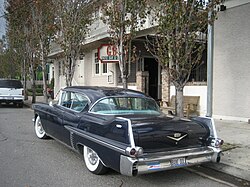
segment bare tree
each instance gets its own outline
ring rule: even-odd
[[[88,0],[53,0],[54,4],[56,4],[55,15],[56,13],[55,22],[58,30],[57,34],[56,41],[60,46],[63,51],[64,59],[64,63],[66,72],[66,85],[71,86],[75,70],[76,61],[80,56],[82,46],[85,40],[88,35],[89,30],[89,26],[92,22],[93,4]]]
[[[51,40],[52,40],[55,33],[54,16],[54,11],[55,7],[52,1],[50,0],[37,0],[30,3],[30,5],[32,14],[32,24],[35,30],[38,43],[37,53],[37,57],[40,61],[40,64],[42,68],[43,84],[43,90],[44,100],[47,104],[48,101],[47,88],[47,69],[46,67],[47,63],[48,55],[50,51],[50,46]]]
[[[146,16],[146,0],[111,0],[113,1],[108,1],[104,4],[102,9],[103,15],[102,20],[108,25],[111,41],[113,45],[117,46],[118,50],[119,60],[119,66],[121,74],[122,83],[124,88],[127,88],[127,80],[130,73],[130,64],[132,59],[131,56],[135,51],[135,47],[131,46],[131,42],[136,36],[136,32],[140,30],[145,22]]]
[[[170,80],[174,85],[176,89],[176,115],[180,117],[184,117],[183,110],[183,90],[190,76],[192,69],[198,65],[201,61],[202,54],[205,48],[206,42],[199,39],[207,32],[207,24],[212,24],[216,17],[216,12],[214,8],[221,0],[208,1],[204,0],[186,0],[188,1],[180,0],[156,0],[149,2],[154,2],[153,11],[156,15],[155,19],[158,23],[156,27],[156,33],[154,37],[148,38],[148,41],[146,45],[148,50],[154,55],[161,65],[164,71],[167,71]],[[211,11],[212,15],[208,20],[208,13]]]
[[[34,60],[33,56],[37,49],[36,33],[32,23],[31,10],[29,5],[33,2],[31,1],[28,2],[23,0],[7,0],[5,6],[6,12],[7,28],[7,32],[8,46],[11,50],[15,52],[17,56],[20,56],[20,60],[22,63],[22,71],[24,83],[25,96],[27,96],[26,83],[26,78],[28,74],[32,81],[33,89],[33,93],[32,102],[35,102],[36,97],[35,86],[35,73],[29,74],[28,72],[28,68],[32,72],[36,71],[37,65]]]

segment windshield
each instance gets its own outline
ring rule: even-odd
[[[159,107],[156,102],[152,99],[148,98],[128,97],[110,97],[102,99],[98,102],[92,107],[91,112],[93,112],[101,114],[108,114],[117,115],[121,114],[124,115],[129,114],[139,114],[154,115],[158,115],[161,113]]]
[[[23,88],[21,81],[17,80],[0,80],[0,88],[15,88],[20,89],[18,88]]]

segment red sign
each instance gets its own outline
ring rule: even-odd
[[[98,49],[98,57],[102,64],[103,63],[115,63],[119,62],[118,50],[117,46],[108,44],[105,44],[101,45]]]

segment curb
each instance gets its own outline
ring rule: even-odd
[[[32,103],[30,103],[24,102],[24,106],[29,107],[27,108],[32,108]]]
[[[236,166],[231,166],[227,164],[223,163],[204,163],[206,164],[202,164],[202,166],[212,169],[213,169],[217,171],[231,175],[241,179],[243,179],[250,182],[249,180],[250,178],[249,179],[250,174],[250,170],[248,171],[240,168],[234,167]]]

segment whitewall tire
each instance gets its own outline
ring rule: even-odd
[[[96,152],[90,148],[86,146],[84,146],[83,155],[85,163],[86,166],[89,171],[95,174],[99,175],[103,174],[107,172],[107,169],[103,164],[101,160]]]
[[[41,139],[46,139],[47,137],[46,132],[44,130],[39,116],[38,115],[35,121],[35,125],[34,125],[36,136]]]

